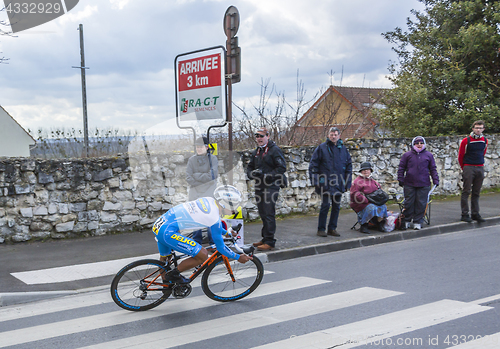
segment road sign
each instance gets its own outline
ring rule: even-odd
[[[220,46],[178,55],[175,59],[176,81],[176,114],[179,127],[193,127],[193,123],[205,122],[211,125],[225,124],[226,118],[225,67],[225,49]]]

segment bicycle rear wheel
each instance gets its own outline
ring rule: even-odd
[[[171,288],[164,289],[162,285],[150,284],[155,280],[154,282],[161,284],[162,282],[161,274],[164,270],[164,264],[158,260],[148,259],[135,261],[129,264],[120,270],[114,278],[111,284],[111,295],[113,300],[116,304],[124,309],[132,311],[142,311],[150,309],[159,305],[165,301],[171,295]]]
[[[210,299],[223,302],[238,300],[245,297],[254,291],[262,281],[264,270],[262,263],[257,257],[253,256],[253,259],[244,264],[234,261],[230,262],[235,281],[233,281],[223,261],[221,256],[212,264],[207,268],[202,277],[201,285],[203,291]]]

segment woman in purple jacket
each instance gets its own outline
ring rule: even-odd
[[[402,228],[405,229],[410,228],[412,220],[414,230],[420,230],[422,225],[428,198],[428,194],[431,186],[430,178],[431,176],[434,185],[439,185],[439,179],[434,158],[432,154],[426,150],[426,142],[423,136],[417,136],[412,141],[412,149],[404,154],[401,159],[398,170],[398,184],[404,188],[404,215],[405,223]]]

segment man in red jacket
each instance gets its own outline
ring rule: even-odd
[[[461,220],[469,223],[475,220],[479,223],[486,221],[479,215],[479,198],[484,176],[484,159],[487,149],[488,141],[482,134],[485,128],[485,122],[481,120],[473,122],[472,130],[471,134],[463,139],[460,144],[458,156],[459,164],[463,171],[462,175],[463,187],[461,198],[461,209],[462,213]],[[471,216],[469,216],[469,211],[468,198],[471,193]]]

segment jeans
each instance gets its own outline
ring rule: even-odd
[[[275,247],[276,240],[274,236],[276,231],[275,210],[276,203],[278,198],[280,188],[277,186],[269,186],[271,187],[256,188],[255,193],[257,203],[258,211],[263,223],[263,227],[261,231],[262,238],[262,242],[272,247]]]
[[[326,231],[326,223],[328,214],[330,207],[330,200],[331,202],[331,208],[332,206],[328,228],[330,230],[336,230],[337,226],[339,213],[340,209],[340,205],[342,194],[340,193],[336,193],[333,195],[327,193],[322,195],[322,203],[320,209],[319,217],[318,222],[318,231]]]
[[[430,186],[422,187],[414,187],[404,185],[404,208],[405,222],[411,222],[413,219],[413,223],[419,224],[423,224],[424,221],[423,218],[425,214],[428,198],[428,194],[430,190]]]
[[[479,215],[479,198],[482,185],[484,177],[484,166],[464,166],[462,177],[463,181],[463,188],[461,198],[461,207],[462,215],[468,215],[469,213],[468,198],[471,193],[471,214],[475,216]]]

